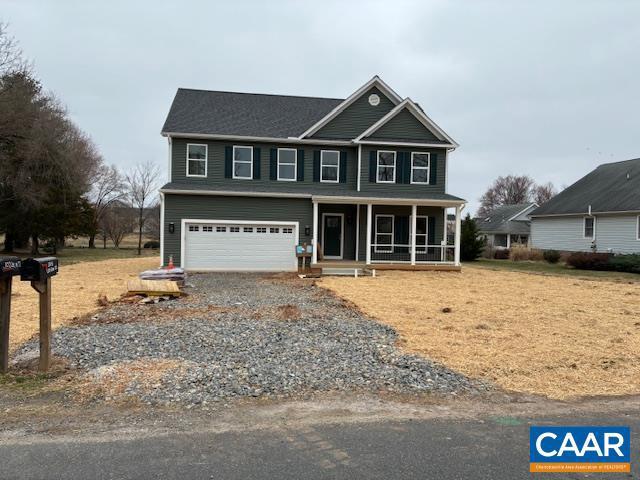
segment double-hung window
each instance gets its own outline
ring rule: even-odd
[[[429,184],[430,162],[430,154],[423,152],[411,152],[411,184]]]
[[[206,144],[187,144],[187,177],[207,177],[207,152],[208,148]]]
[[[340,155],[338,151],[321,150],[321,182],[339,183]]]
[[[277,169],[277,180],[282,181],[296,181],[297,171],[297,152],[295,149],[283,148],[278,148]]]
[[[394,226],[394,215],[376,215],[375,220],[375,253],[393,253]]]
[[[584,238],[593,240],[594,239],[595,227],[595,217],[584,217],[583,222],[583,234]]]
[[[396,177],[396,151],[378,151],[377,158],[377,183],[395,183]]]
[[[233,179],[253,179],[253,148],[249,146],[233,146]]]

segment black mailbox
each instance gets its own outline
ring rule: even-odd
[[[58,272],[58,259],[55,257],[43,257],[41,258],[29,258],[23,261],[22,262],[22,266],[20,270],[20,276],[22,281],[43,281],[57,274]]]
[[[21,270],[21,262],[20,258],[13,256],[0,256],[0,277],[7,277],[14,276],[20,274]]]

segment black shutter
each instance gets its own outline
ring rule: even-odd
[[[428,239],[427,240],[429,245],[435,245],[436,220],[435,216],[429,216],[428,218],[427,216],[428,230],[428,236],[427,234]]]
[[[273,147],[270,151],[270,179],[273,180],[277,180],[277,149]]]
[[[373,150],[371,152],[370,150],[369,167],[369,182],[376,183],[377,179],[377,163],[376,165],[377,159],[377,151]]]
[[[395,216],[394,235],[394,243],[397,245],[409,245],[409,216]],[[395,250],[402,252],[406,251],[407,247],[399,247],[399,250]]]
[[[404,159],[404,168],[403,183],[408,184],[412,183],[411,182],[412,168],[411,161],[412,163],[411,157],[411,153],[407,152],[405,152]]]
[[[224,174],[225,178],[232,178],[232,169],[233,169],[232,165],[233,147],[231,146],[225,146],[225,159]]]
[[[342,183],[346,183],[347,175],[347,153],[346,151],[342,151],[340,152],[339,175],[339,182]]]
[[[253,150],[253,179],[260,179],[261,177],[261,149],[258,147],[254,147]]]
[[[313,156],[314,154],[313,161],[313,181],[316,182],[320,182],[320,157],[321,153],[319,150],[315,150]]]
[[[436,185],[437,181],[437,167],[438,163],[437,159],[438,157],[437,153],[432,152],[430,155],[430,167],[429,184],[432,185]]]
[[[404,177],[404,152],[397,152],[396,154],[396,158],[395,179],[396,183],[403,183]]]
[[[304,149],[298,149],[297,152],[297,181],[304,181],[304,161],[305,153]]]

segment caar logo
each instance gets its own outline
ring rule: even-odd
[[[531,426],[530,431],[530,472],[630,472],[630,427],[548,426]]]

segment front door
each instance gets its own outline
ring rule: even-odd
[[[322,217],[323,219],[323,236],[322,241],[324,258],[329,259],[343,259],[343,232],[344,214],[336,214],[324,213]]]

